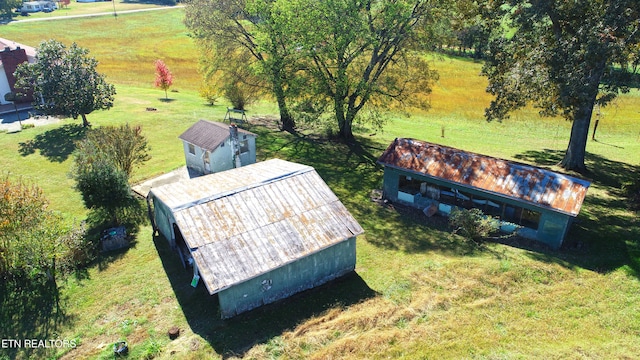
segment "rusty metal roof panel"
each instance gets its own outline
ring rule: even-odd
[[[477,154],[414,139],[396,138],[377,161],[384,165],[439,179],[492,193],[571,215],[576,217],[579,212],[590,183],[588,181],[533,166]]]
[[[211,294],[260,275],[358,235],[364,231],[312,167],[275,159],[174,184],[150,190],[158,200],[171,202],[173,215],[187,245],[191,250],[203,280]]]

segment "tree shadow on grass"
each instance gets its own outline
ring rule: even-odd
[[[136,246],[140,227],[147,222],[147,218],[146,202],[136,198],[125,208],[119,210],[119,218],[122,220],[118,223],[112,223],[111,216],[101,209],[94,209],[89,212],[87,219],[87,230],[86,235],[88,242],[95,250],[95,258],[92,264],[100,271],[107,269],[110,264],[126,255],[128,251]],[[126,232],[127,246],[120,248],[107,251],[102,251],[102,244],[101,239],[107,230],[118,226],[124,226]],[[88,272],[82,269],[75,272],[75,276],[79,279],[88,278]]]
[[[166,273],[179,303],[192,331],[198,334],[210,344],[216,352],[226,358],[234,356],[241,357],[255,345],[265,343],[291,329],[307,319],[320,315],[330,309],[350,306],[377,295],[363,280],[357,273],[353,272],[324,285],[294,295],[286,299],[260,307],[226,320],[221,320],[217,295],[210,296],[201,281],[196,288],[191,287],[191,274],[183,268],[176,252],[171,249],[167,240],[161,235],[157,235],[153,240]]]
[[[276,137],[264,131],[259,138],[264,144],[262,157],[281,157],[313,166],[364,228],[366,241],[381,248],[411,252],[435,251],[446,254],[468,256],[488,251],[489,247],[478,247],[458,236],[452,235],[445,219],[429,218],[420,213],[395,204],[381,206],[371,200],[371,191],[382,188],[382,169],[375,161],[388,145],[368,138],[358,138],[358,143],[351,145],[311,136],[291,135]],[[570,174],[577,177],[586,177],[592,183],[591,188],[605,191],[608,195],[605,199],[588,193],[581,212],[568,235],[562,248],[558,251],[531,242],[514,239],[502,241],[508,245],[530,250],[529,255],[544,261],[554,261],[569,267],[579,267],[605,272],[624,267],[640,275],[640,224],[637,216],[628,211],[621,189],[622,184],[631,181],[640,171],[640,167],[608,159],[594,153],[587,153],[585,161],[589,171],[584,174]],[[547,150],[518,153],[515,158],[543,167],[551,167],[560,162],[564,155],[564,151]]]
[[[19,153],[23,156],[27,156],[33,154],[38,149],[41,155],[53,162],[64,162],[72,154],[76,147],[76,142],[83,139],[86,134],[87,128],[79,124],[66,124],[54,129],[50,130],[40,134],[36,135],[34,139],[19,144]]]
[[[382,188],[383,170],[376,160],[389,145],[366,137],[358,137],[356,143],[348,144],[312,135],[296,134],[274,135],[273,131],[256,125],[251,131],[258,134],[257,143],[260,159],[282,158],[312,166],[335,193],[365,230],[365,240],[378,247],[393,250],[421,253],[429,251],[437,251],[441,253],[460,255],[476,254],[479,248],[459,237],[451,235],[445,218],[438,217],[428,218],[420,212],[397,204],[381,204],[372,200],[372,192]]]
[[[530,256],[542,261],[558,263],[569,268],[577,266],[599,272],[606,273],[621,268],[640,278],[640,221],[637,215],[629,210],[627,202],[621,189],[624,183],[632,181],[640,172],[640,167],[608,159],[594,153],[587,153],[584,161],[589,170],[584,174],[591,182],[591,188],[604,191],[605,195],[588,192],[579,215],[569,232],[560,251],[531,252]],[[516,158],[525,160],[540,166],[556,165],[562,158],[565,152],[552,150],[529,151],[516,155]]]
[[[0,282],[0,325],[0,338],[18,340],[58,340],[57,334],[59,327],[68,327],[76,321],[76,317],[64,313],[65,305],[68,299],[59,297],[60,293],[56,286],[50,282],[44,283],[35,283],[25,280],[5,281]],[[36,348],[27,347],[24,343],[19,347],[3,348],[0,357],[4,354],[10,358],[47,358],[53,355],[51,348],[35,347]]]
[[[640,168],[626,163],[610,160],[599,155],[587,152],[585,158],[585,163],[588,171],[581,175],[580,174],[570,173],[570,175],[578,177],[585,177],[592,182],[592,186],[598,187],[617,194],[616,190],[621,188],[622,184],[633,180]],[[532,150],[521,153],[514,156],[516,158],[541,167],[548,167],[556,165],[561,161],[564,156],[565,151],[545,149],[541,151]]]

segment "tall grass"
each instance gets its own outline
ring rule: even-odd
[[[43,40],[55,39],[68,45],[74,42],[90,51],[90,55],[99,61],[98,71],[106,75],[107,80],[116,84],[144,87],[153,87],[155,76],[154,60],[160,59],[165,62],[174,75],[174,90],[186,90],[193,91],[199,88],[201,77],[198,72],[198,63],[199,53],[182,22],[184,12],[179,7],[165,10],[120,15],[116,18],[109,16],[11,24],[2,26],[2,37],[36,48]]]
[[[373,162],[394,137],[413,137],[483,153],[551,167],[561,157],[568,140],[570,124],[562,119],[538,119],[534,109],[524,109],[505,122],[486,123],[481,115],[490,98],[484,93],[485,79],[478,76],[481,65],[464,59],[434,57],[431,64],[441,73],[432,95],[432,111],[407,117],[396,116],[379,134],[363,128],[359,134],[360,146],[350,147],[304,132],[297,137],[254,122],[247,127],[258,135],[259,160],[276,157],[313,165],[366,230],[358,240],[356,273],[339,281],[226,321],[219,320],[216,301],[203,287],[190,288],[190,277],[162,237],[153,237],[150,226],[141,227],[133,247],[125,251],[103,255],[93,266],[64,282],[62,292],[64,316],[55,322],[2,321],[1,337],[47,338],[78,339],[77,349],[56,349],[37,354],[60,358],[113,358],[112,343],[126,338],[134,357],[197,359],[207,358],[362,359],[403,358],[499,359],[524,358],[640,358],[640,248],[640,224],[636,215],[628,211],[619,190],[621,183],[640,172],[638,90],[623,96],[603,111],[595,142],[589,140],[587,161],[593,182],[581,213],[567,238],[571,246],[555,252],[523,242],[510,245],[491,243],[479,247],[451,234],[444,224],[399,208],[383,207],[370,200],[371,190],[380,188],[383,173]],[[178,134],[201,118],[222,120],[226,106],[208,106],[196,93],[198,79],[195,49],[182,25],[180,10],[169,10],[162,16],[140,14],[48,24],[16,24],[2,27],[4,37],[31,45],[54,34],[64,41],[77,41],[101,61],[101,69],[116,85],[118,93],[113,110],[90,113],[92,125],[141,124],[150,144],[152,159],[133,174],[136,181],[168,171],[185,164]],[[68,177],[73,140],[79,129],[71,119],[57,124],[30,129],[14,134],[0,134],[0,154],[5,169],[42,185],[54,208],[78,220],[87,215]],[[154,58],[162,58],[176,75],[176,93],[170,93],[171,101],[161,101],[165,94],[152,86]],[[277,114],[274,104],[260,103],[249,109],[249,116]],[[178,339],[170,341],[165,332],[174,325],[182,329]],[[10,357],[24,358],[37,355],[26,350],[9,352]],[[174,51],[176,47],[191,51],[192,57]]]

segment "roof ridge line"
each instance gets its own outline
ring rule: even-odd
[[[254,183],[238,188],[211,195],[206,197],[171,208],[172,211],[180,211],[193,206],[199,205],[213,201],[235,194],[253,189],[265,185],[269,184],[288,178],[316,170],[314,168],[304,164],[304,168],[287,173],[271,178]]]

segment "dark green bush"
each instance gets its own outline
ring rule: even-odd
[[[460,209],[454,208],[451,213],[449,219],[449,223],[454,229],[454,233],[457,233],[470,240],[479,241],[495,233],[499,230],[499,224],[497,220],[486,215],[479,209]]]

